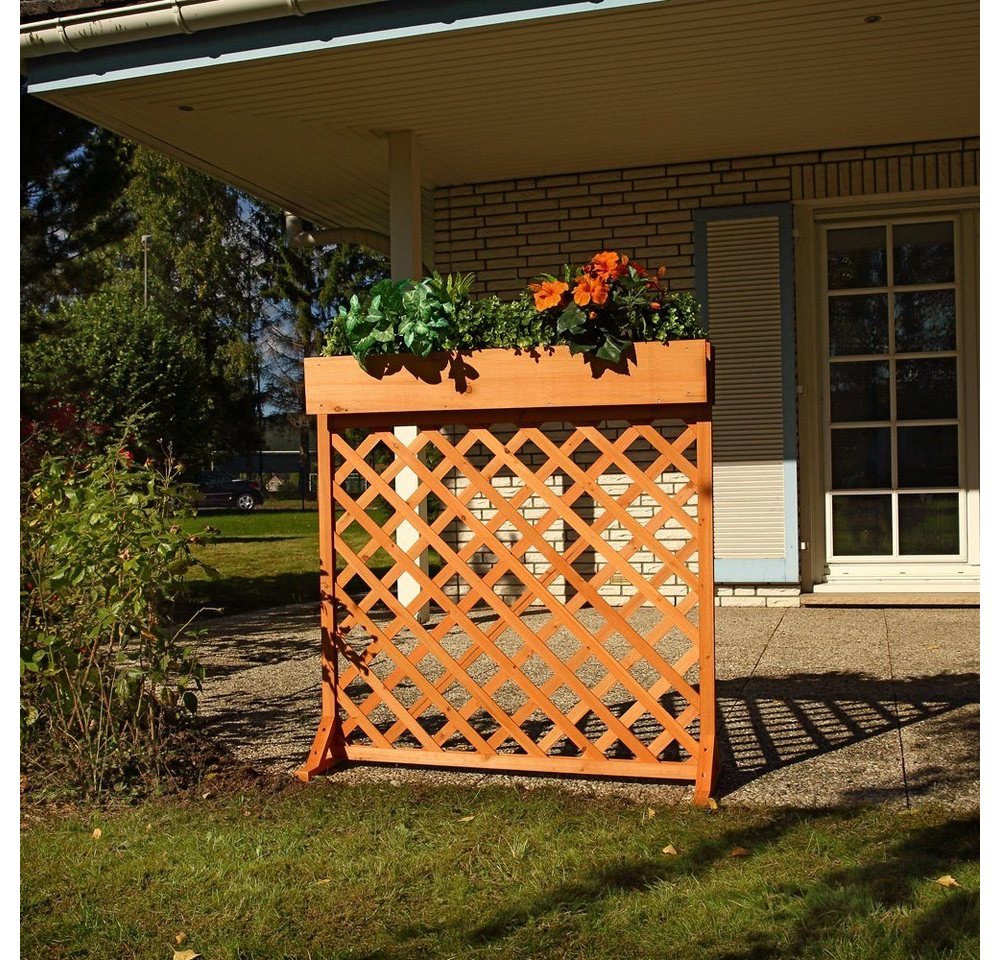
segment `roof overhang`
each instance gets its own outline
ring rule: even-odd
[[[827,0],[606,0],[602,3],[513,0],[432,3],[385,1],[31,59],[25,62],[30,92],[320,223],[385,231],[388,223],[387,131],[410,129],[419,137],[424,187],[768,153],[975,136],[979,128],[979,9],[975,0],[886,0],[831,2]]]

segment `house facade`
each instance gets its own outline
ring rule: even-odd
[[[32,92],[275,202],[288,209],[290,243],[358,240],[391,252],[394,274],[475,272],[480,290],[516,296],[533,277],[607,249],[666,272],[668,289],[695,291],[716,353],[715,459],[716,571],[720,604],[794,605],[803,593],[977,592],[979,588],[978,5],[895,0],[875,4],[728,0],[444,3],[169,0],[137,7],[82,3],[69,15],[44,10],[22,24],[23,66]],[[608,581],[605,595],[624,599],[623,586]],[[610,472],[601,483],[612,496],[620,479]]]

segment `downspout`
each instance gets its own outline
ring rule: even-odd
[[[93,11],[20,24],[20,51],[22,59],[84,50],[105,45],[152,39],[289,16],[304,16],[310,13],[371,3],[377,0],[150,0],[130,6]]]

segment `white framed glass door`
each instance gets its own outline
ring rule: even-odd
[[[820,241],[823,338],[826,562],[829,576],[859,574],[874,578],[967,564],[969,557],[967,430],[964,373],[966,348],[960,214],[930,213],[893,217],[840,220],[822,227]]]

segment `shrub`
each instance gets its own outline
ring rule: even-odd
[[[165,770],[165,743],[181,717],[195,710],[201,674],[192,649],[186,645],[186,629],[169,625],[171,606],[181,594],[184,574],[198,563],[190,549],[199,538],[183,533],[177,521],[185,511],[174,462],[162,467],[135,463],[121,442],[101,452],[84,454],[78,459],[46,453],[22,489],[21,559],[21,727],[24,765],[49,771],[90,797],[138,778],[155,778]]]

